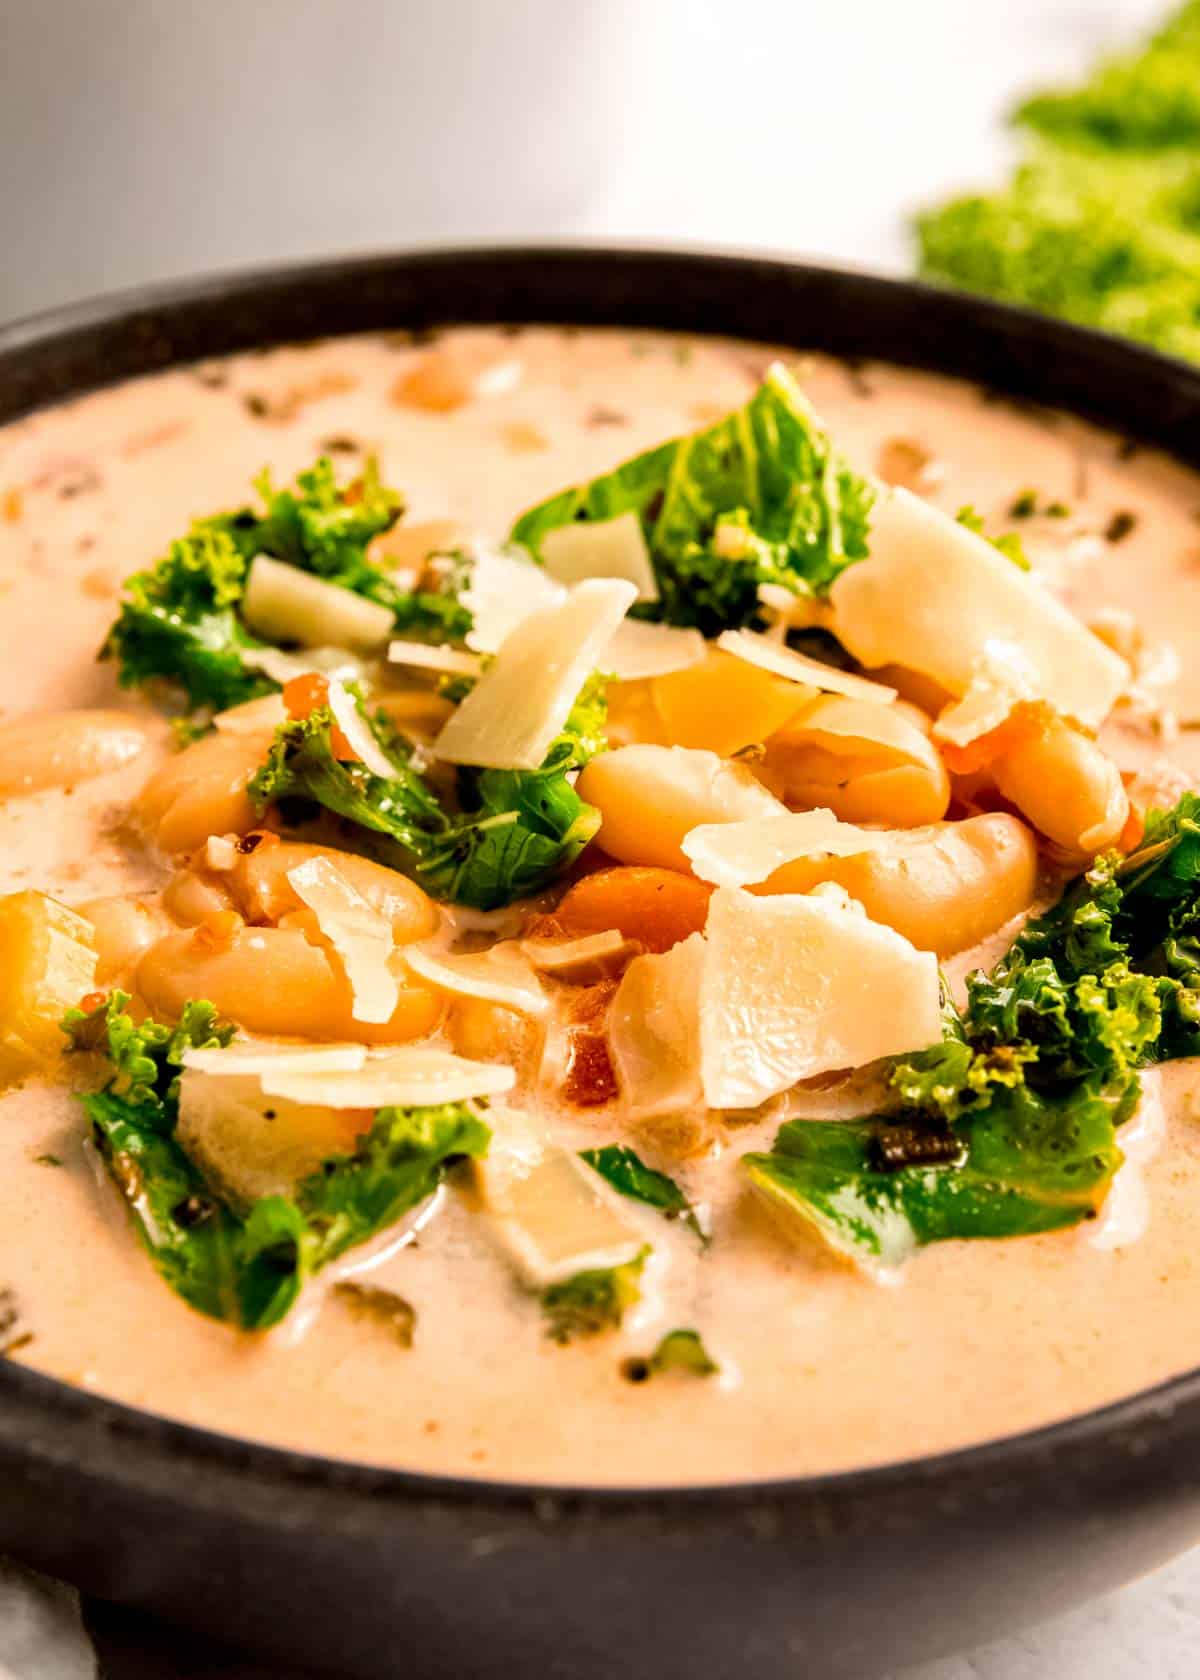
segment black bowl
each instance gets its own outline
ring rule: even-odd
[[[717,1680],[735,1674],[828,1680],[873,1674],[1041,1619],[1157,1566],[1200,1536],[1200,1371],[1060,1425],[940,1457],[821,1478],[675,1491],[552,1489],[382,1471],[260,1447],[139,1413],[0,1360],[0,1547],[101,1597],[162,1614],[290,1660],[349,1674],[509,1678],[515,1671],[555,1680]],[[351,261],[173,286],[65,310],[0,331],[0,419],[118,379],[255,345],[333,334],[473,321],[592,323],[726,334],[897,362],[977,380],[1010,397],[1072,409],[1200,466],[1200,372],[1133,346],[970,297],[862,275],[731,256],[563,248],[448,251]]]

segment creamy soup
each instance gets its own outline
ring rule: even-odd
[[[523,1040],[518,1096],[544,1134],[569,1152],[626,1142],[678,1184],[708,1236],[624,1197],[619,1204],[651,1251],[620,1326],[558,1344],[461,1166],[420,1207],[319,1274],[274,1329],[242,1332],[190,1308],[159,1276],[95,1147],[77,1095],[101,1080],[89,1057],[69,1059],[0,1096],[0,1270],[9,1357],[101,1396],[270,1444],[418,1470],[554,1482],[665,1484],[801,1475],[908,1458],[1048,1423],[1188,1370],[1200,1360],[1200,1279],[1193,1238],[1200,1182],[1193,1062],[1181,1059],[1143,1073],[1140,1105],[1119,1131],[1125,1162],[1087,1220],[1019,1239],[931,1242],[898,1267],[854,1266],[751,1193],[739,1157],[768,1150],[783,1118],[863,1113],[862,1082],[827,1073],[751,1110],[629,1118],[606,1066],[565,1068],[562,1031],[587,1019],[583,991],[605,1008],[631,952],[608,943],[597,975],[539,973],[551,999],[541,1069]],[[762,347],[637,333],[540,329],[452,332],[433,344],[369,336],[247,355],[118,385],[0,431],[0,726],[40,710],[118,709],[136,726],[113,767],[71,785],[13,792],[0,803],[0,893],[41,892],[74,909],[120,894],[158,895],[196,839],[160,847],[137,796],[177,749],[160,696],[117,689],[114,664],[95,661],[129,573],[152,564],[197,516],[243,505],[261,468],[285,485],[324,451],[351,478],[372,452],[408,503],[397,533],[443,521],[389,557],[413,565],[468,531],[502,539],[522,510],[663,440],[700,429],[747,401],[773,357]],[[849,462],[952,516],[969,503],[991,535],[1015,530],[1045,587],[1134,661],[1136,681],[1105,722],[1101,740],[1139,805],[1170,805],[1200,770],[1200,481],[1167,459],[1060,415],[1023,409],[945,378],[809,356],[796,369],[804,390]],[[525,934],[553,945],[558,884],[498,918],[456,911],[458,951]],[[944,963],[960,998],[966,973],[1002,954],[1019,920]],[[666,1334],[694,1329],[713,1373],[652,1360]],[[478,1047],[459,1015],[454,1033],[430,1018],[438,1043],[496,1067],[496,1045]],[[1060,888],[1059,857],[1043,844],[1035,910]],[[223,841],[209,860],[218,873],[233,857]]]

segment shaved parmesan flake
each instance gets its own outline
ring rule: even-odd
[[[728,653],[781,677],[827,692],[840,694],[850,698],[889,703],[897,698],[896,691],[882,684],[845,672],[796,652],[768,636],[750,631],[723,631],[717,641],[717,646]]]
[[[352,994],[352,1018],[368,1023],[389,1022],[399,1002],[399,984],[389,964],[394,947],[391,922],[377,911],[327,858],[314,855],[287,872],[287,880],[300,899],[315,913],[321,933],[329,942],[341,964]]]
[[[382,779],[395,779],[396,767],[382,749],[353,697],[338,678],[330,678],[328,685],[328,703],[332,715],[346,741],[369,772]]]
[[[372,650],[385,643],[395,623],[392,610],[359,594],[261,553],[251,562],[240,607],[241,614],[251,631],[273,641],[290,641],[305,646],[318,646],[333,642],[350,648]]]
[[[313,1044],[282,1040],[247,1040],[235,1041],[223,1048],[188,1049],[181,1060],[184,1067],[215,1075],[260,1075],[268,1073],[286,1074],[295,1072],[332,1073],[356,1071],[366,1065],[367,1049],[362,1044]]]
[[[213,717],[213,724],[219,732],[231,734],[255,734],[275,729],[287,721],[287,712],[281,694],[268,694],[218,713]]]
[[[481,998],[525,1014],[541,1015],[548,1009],[548,1000],[531,967],[530,961],[515,941],[502,941],[484,951],[450,955],[435,941],[411,944],[403,948],[404,961],[414,973],[440,989],[461,995]]]
[[[627,618],[620,623],[604,654],[604,668],[621,681],[633,681],[673,673],[704,661],[708,646],[700,631]]]
[[[846,857],[889,848],[894,842],[890,831],[870,830],[840,821],[826,808],[746,821],[712,823],[695,828],[683,839],[682,848],[698,878],[722,887],[735,888],[764,881],[780,867],[795,860],[818,855]]]
[[[429,1046],[404,1046],[379,1055],[370,1055],[361,1070],[336,1073],[263,1074],[261,1083],[266,1094],[308,1104],[320,1104],[336,1109],[427,1106],[504,1094],[514,1086],[517,1077],[511,1067],[475,1062]]]
[[[559,603],[566,598],[566,590],[522,551],[508,552],[477,543],[471,547],[472,563],[468,585],[460,594],[461,603],[472,613],[473,625],[465,638],[468,648],[481,653],[496,653],[519,623],[541,608]]]
[[[615,960],[642,948],[614,928],[570,940],[528,939],[522,942],[521,949],[535,967],[558,978],[584,979],[593,969],[608,970]]]
[[[448,721],[434,743],[433,752],[445,762],[500,769],[537,769],[564,723],[587,677],[602,661],[602,653],[635,597],[634,585],[624,580],[594,579],[579,583],[560,604],[542,608],[521,623],[510,635],[493,662]]]
[[[547,572],[564,584],[572,585],[588,578],[623,578],[635,584],[638,602],[652,602],[659,599],[657,580],[639,515],[632,510],[610,520],[569,523],[550,531],[541,541],[541,553]]]
[[[700,989],[701,1079],[706,1102],[714,1108],[751,1109],[806,1078],[835,1069],[859,1067],[885,1056],[918,1050],[941,1040],[942,1032],[938,967],[934,954],[919,952],[896,932],[873,922],[831,895],[758,896],[723,887],[713,894],[706,929],[706,947]]]
[[[934,724],[933,733],[935,737],[957,747],[964,747],[1003,723],[1019,701],[1038,697],[1037,675],[1019,648],[991,637],[978,662],[978,667],[962,697],[943,708]]]
[[[488,1115],[494,1134],[487,1156],[472,1165],[485,1207],[493,1219],[496,1234],[526,1286],[539,1291],[584,1271],[610,1268],[634,1260],[645,1246],[645,1235],[634,1214],[594,1171],[572,1153],[542,1140],[530,1119],[516,1110],[497,1110]]]
[[[388,659],[392,663],[449,674],[474,676],[479,674],[484,665],[480,655],[445,644],[428,644],[398,639],[390,642],[388,649]]]
[[[1038,581],[1019,569],[984,539],[904,489],[881,490],[872,514],[869,559],[843,569],[831,588],[835,634],[859,662],[871,668],[893,662],[929,676],[956,697],[966,694],[991,641],[1015,645],[1028,663],[1036,683],[1036,695],[1090,728],[1099,727],[1130,678],[1126,663],[1094,635]]]
[[[247,648],[239,650],[239,656],[245,668],[260,671],[274,682],[284,685],[296,677],[314,672],[344,679],[352,679],[360,676],[362,668],[359,661],[345,649],[321,646],[313,648],[301,654],[292,654],[276,648]]]
[[[637,1118],[685,1111],[704,1102],[700,1071],[699,997],[705,950],[705,938],[696,932],[664,953],[638,955],[628,967],[610,1006],[607,1031],[611,1055],[625,1109]]]

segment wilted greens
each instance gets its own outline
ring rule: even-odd
[[[1026,157],[1008,187],[994,193],[963,196],[917,218],[921,268],[928,277],[1018,302],[1148,343],[1169,353],[1200,361],[1200,0],[1190,0],[1143,49],[1102,62],[1083,86],[1029,97],[1013,117],[1027,137]]]
[[[380,861],[407,872],[435,897],[487,910],[539,891],[575,859],[598,829],[599,813],[579,797],[569,776],[604,745],[605,704],[602,681],[590,679],[539,769],[532,771],[460,770],[452,810],[440,799],[413,764],[411,749],[379,713],[369,717],[360,697],[359,706],[394,767],[394,775],[380,778],[359,762],[339,760],[333,748],[333,717],[325,705],[279,728],[268,759],[250,783],[250,793],[261,805],[278,804],[287,812],[303,802],[320,806],[357,825]]]
[[[132,1020],[126,995],[115,991],[95,1012],[72,1011],[63,1022],[75,1048],[103,1054],[113,1070],[104,1089],[81,1098],[97,1147],[161,1276],[193,1309],[248,1330],[262,1330],[280,1321],[295,1302],[306,1279],[330,1261],[383,1230],[434,1191],[449,1160],[486,1153],[490,1131],[468,1104],[380,1110],[352,1152],[333,1156],[297,1186],[294,1195],[262,1197],[243,1217],[223,1201],[176,1139],[180,1066],[187,1049],[225,1045],[235,1030],[206,1002],[189,1002],[177,1027]]]
[[[560,1283],[549,1286],[542,1292],[541,1301],[548,1336],[560,1345],[620,1328],[625,1313],[640,1300],[640,1276],[650,1250],[646,1247],[637,1257],[620,1266],[583,1271]]]
[[[695,1207],[690,1203],[677,1183],[668,1175],[651,1168],[627,1145],[614,1144],[582,1151],[580,1157],[621,1194],[654,1208],[669,1219],[681,1219],[705,1243],[708,1237]]]
[[[704,431],[660,445],[585,484],[571,487],[525,513],[513,527],[511,537],[540,559],[542,542],[552,530],[573,522],[609,520],[632,510],[640,517],[660,588],[660,601],[636,611],[672,624],[697,627],[708,636],[759,621],[759,586],[772,583],[802,594],[823,593],[847,565],[866,556],[872,488],[839,457],[791,376],[776,366],[746,405]]]
[[[251,560],[262,553],[381,604],[393,612],[398,632],[440,640],[460,626],[464,615],[453,595],[405,590],[366,554],[370,542],[395,524],[403,509],[403,497],[382,484],[374,459],[353,483],[339,487],[331,459],[323,456],[288,489],[277,490],[265,471],[254,484],[262,504],[200,519],[152,568],[127,578],[120,612],[100,655],[118,660],[121,686],[132,687],[160,678],[181,688],[191,708],[223,709],[276,689],[279,684],[242,663],[242,652],[265,645],[244,625],[239,612]]]
[[[1127,857],[1109,853],[1070,886],[1055,909],[1030,921],[992,972],[971,976],[963,1018],[949,1007],[943,1044],[896,1063],[892,1078],[897,1111],[844,1123],[793,1121],[781,1129],[772,1152],[743,1156],[743,1167],[757,1189],[819,1230],[830,1246],[871,1261],[892,1265],[922,1244],[954,1237],[1008,1236],[1057,1229],[1095,1214],[1122,1159],[1117,1132],[1139,1098],[1138,1070],[1155,1062],[1200,1053],[1200,796],[1187,794],[1172,811],[1150,816],[1142,844]]]

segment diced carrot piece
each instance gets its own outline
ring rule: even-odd
[[[662,953],[705,926],[712,888],[708,884],[675,871],[654,866],[614,866],[581,879],[568,891],[554,914],[565,935],[572,938],[614,929],[627,938],[638,941],[649,952]]]

